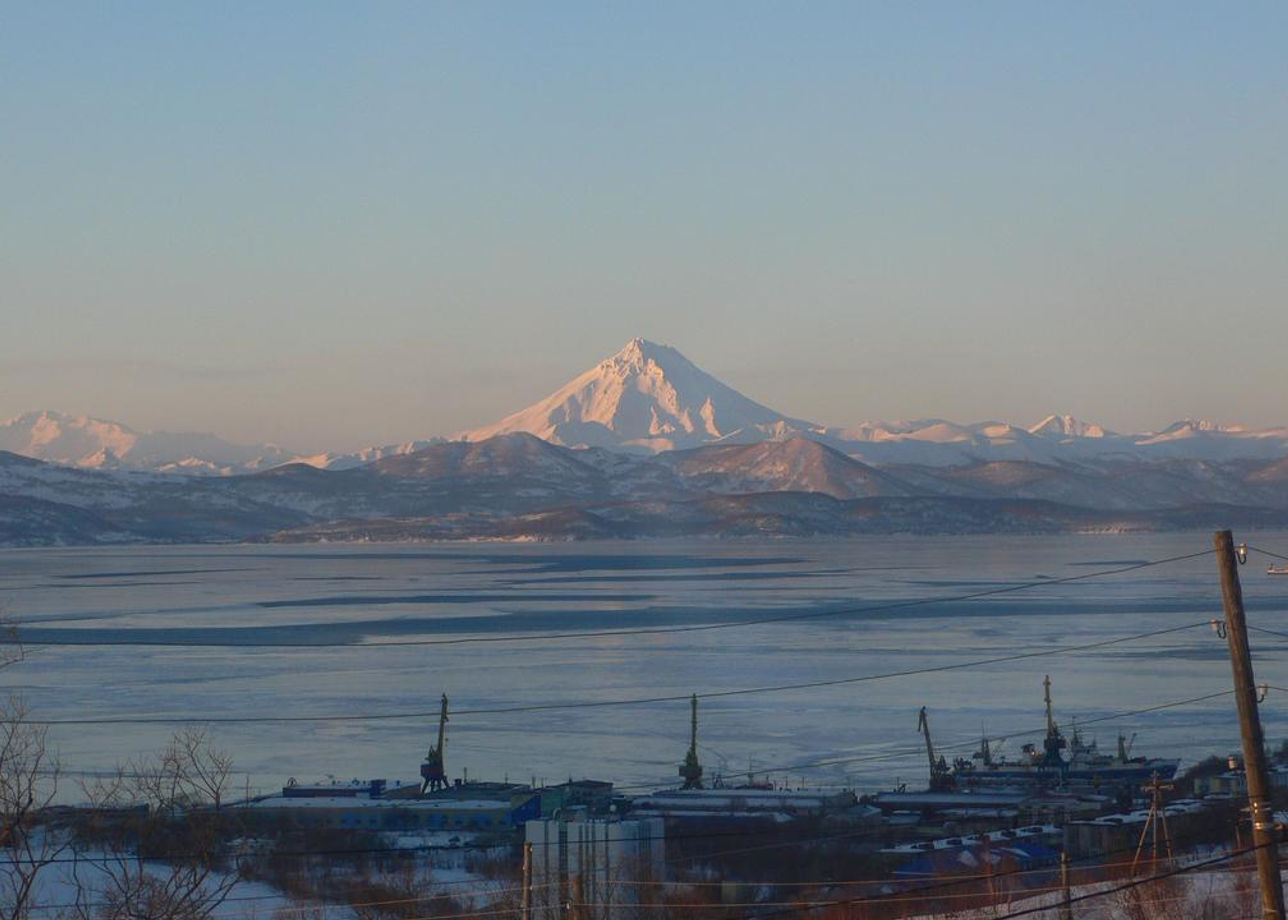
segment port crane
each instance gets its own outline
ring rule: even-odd
[[[441,703],[437,743],[429,748],[425,762],[421,765],[420,772],[423,780],[421,791],[421,796],[429,791],[445,788],[447,784],[444,761],[445,726],[448,721],[448,698],[444,692],[441,699]]]
[[[930,770],[930,790],[935,791],[945,791],[953,789],[956,785],[946,760],[943,756],[936,757],[931,738],[926,707],[922,706],[919,712],[918,721],[918,730],[923,733]]]
[[[697,714],[698,700],[695,693],[691,698],[691,742],[683,763],[677,771],[684,781],[682,789],[703,789],[702,783],[703,769],[698,759],[697,750]]]
[[[1044,741],[1044,755],[1042,759],[1042,765],[1064,769],[1067,765],[1060,752],[1068,746],[1066,740],[1059,731],[1053,713],[1051,693],[1051,680],[1049,675],[1044,676],[1044,698],[1046,714],[1047,732]]]

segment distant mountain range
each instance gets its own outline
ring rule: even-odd
[[[363,450],[358,452],[306,455],[271,444],[246,445],[229,442],[213,434],[192,432],[141,432],[119,422],[46,410],[26,413],[0,424],[0,450],[64,465],[96,470],[139,470],[186,475],[226,475],[258,471],[293,462],[303,462],[322,468],[350,468],[386,456],[414,451],[445,439],[437,438]]]
[[[191,475],[225,475],[258,471],[295,461],[326,469],[355,468],[382,458],[409,454],[448,440],[477,442],[502,434],[526,432],[555,445],[642,454],[693,448],[711,444],[742,444],[799,437],[817,441],[865,463],[952,466],[992,460],[1079,462],[1091,459],[1186,459],[1220,461],[1271,459],[1288,455],[1288,428],[1253,429],[1185,418],[1155,432],[1121,434],[1067,415],[1051,415],[1028,428],[996,421],[961,424],[941,419],[862,423],[850,428],[829,427],[780,414],[747,398],[694,365],[673,348],[637,339],[544,399],[493,424],[443,437],[431,437],[356,451],[307,455],[270,444],[240,445],[203,433],[139,432],[119,422],[47,411],[27,413],[0,425],[0,450],[81,468],[144,470]]]
[[[901,532],[940,533],[1037,533],[1288,526],[1288,461],[1115,461],[1076,466],[1005,460],[950,467],[915,465],[871,466],[809,438],[718,445],[644,455],[561,447],[521,432],[474,442],[448,442],[343,470],[322,470],[299,462],[248,475],[200,476],[72,468],[0,452],[0,545],[35,545],[110,542],[297,541],[448,539],[554,540],[667,536],[830,535]]]
[[[273,445],[235,445],[211,435],[139,432],[115,422],[34,412],[0,426],[0,544],[239,540],[574,539],[694,535],[839,535],[896,532],[1049,532],[1288,526],[1288,429],[1251,430],[1186,420],[1154,433],[1121,435],[1067,416],[1051,416],[1027,429],[993,421],[963,426],[942,420],[867,424],[840,430],[781,415],[729,389],[670,348],[638,339],[542,401],[485,428],[359,452],[303,457]]]

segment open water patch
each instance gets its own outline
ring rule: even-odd
[[[1072,567],[1108,567],[1143,566],[1149,564],[1152,560],[1140,559],[1127,559],[1123,560],[1098,560],[1071,562],[1066,564]]]
[[[735,605],[703,606],[679,605],[630,608],[516,609],[477,614],[269,625],[213,627],[29,627],[23,629],[23,641],[35,645],[311,646],[388,647],[399,643],[372,640],[461,637],[486,643],[531,642],[545,632],[576,640],[576,633],[674,629],[679,633],[695,628],[743,624],[795,629],[858,622],[926,621],[944,619],[1122,616],[1128,614],[1207,613],[1210,605],[1202,599],[1116,601],[1111,604],[1054,599],[1019,602],[1012,598],[1007,602],[958,601],[925,603],[899,600],[757,607]]]
[[[139,580],[135,581],[113,581],[106,583],[45,584],[38,586],[43,589],[58,590],[87,589],[94,590],[164,586],[168,587],[202,585],[203,581],[190,580],[176,581],[160,581]]]
[[[293,581],[316,582],[348,582],[371,581],[381,581],[388,580],[380,576],[370,576],[342,575],[340,576],[295,576],[290,579]]]
[[[610,575],[579,575],[504,579],[504,583],[514,585],[534,585],[650,582],[654,583],[754,581],[763,580],[795,580],[845,575],[848,570],[836,569],[811,571],[769,572],[747,571],[688,573],[653,572]]]
[[[254,571],[254,568],[189,568],[191,569],[146,570],[64,574],[51,576],[58,579],[69,580],[108,579],[147,577],[156,577],[174,575],[198,575]]]
[[[358,606],[473,604],[524,603],[570,603],[585,602],[585,594],[525,594],[516,592],[492,594],[422,594],[389,596],[367,595],[341,595],[316,598],[299,598],[256,602],[255,606],[267,609]],[[657,599],[655,594],[638,593],[620,594],[594,594],[595,601],[619,603],[642,602]]]
[[[796,565],[809,561],[800,557],[735,557],[672,555],[621,555],[580,554],[564,556],[537,556],[517,558],[511,555],[489,560],[523,568],[497,569],[494,574],[523,574],[598,571],[621,571],[626,572],[663,570],[672,571]]]
[[[601,570],[635,571],[665,569],[676,570],[757,566],[779,566],[799,564],[810,560],[797,556],[735,556],[672,554],[609,554],[587,553],[568,554],[515,552],[369,551],[356,547],[348,551],[332,552],[296,552],[270,551],[240,554],[247,558],[262,559],[284,559],[304,562],[313,561],[342,560],[349,563],[363,563],[373,561],[428,561],[477,562],[509,568],[492,570],[499,574],[518,574],[528,572],[571,572]]]

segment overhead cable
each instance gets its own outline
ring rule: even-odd
[[[62,639],[41,638],[36,644],[43,646],[135,647],[228,648],[340,648],[365,649],[540,641],[701,632],[842,616],[893,611],[932,605],[976,600],[1045,587],[1101,578],[1211,555],[1215,550],[1207,550],[1075,575],[1029,581],[973,592],[944,596],[915,598],[905,600],[704,624],[576,631],[552,633],[465,636],[441,639],[414,639],[373,642],[324,641],[296,642],[197,641],[124,639],[120,641],[77,641],[74,636]],[[16,636],[0,636],[0,645],[22,643],[20,634]]]
[[[615,707],[688,701],[695,696],[699,699],[713,699],[844,685],[951,671],[1103,648],[1138,640],[1166,635],[1208,625],[1208,621],[1202,620],[1181,625],[1098,641],[1019,652],[968,661],[848,677],[746,688],[612,700],[585,700],[568,702],[457,709],[452,710],[452,716],[472,716]],[[30,724],[56,726],[86,726],[128,724],[245,724],[266,723],[379,721],[439,718],[440,709],[403,712],[241,716],[108,716],[96,718],[61,719],[21,719]]]

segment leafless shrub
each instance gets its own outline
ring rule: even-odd
[[[1114,893],[1107,898],[1112,903],[1115,917],[1124,920],[1164,920],[1170,918],[1199,916],[1194,905],[1195,898],[1188,878],[1178,875],[1144,879],[1141,883]],[[1167,867],[1161,864],[1154,864],[1155,871],[1162,872]]]
[[[179,731],[159,754],[133,761],[114,775],[82,786],[93,807],[76,830],[81,857],[92,867],[92,880],[82,885],[77,920],[204,920],[225,900],[238,880],[237,861],[225,844],[236,829],[235,822],[217,807],[222,804],[232,763],[228,755],[213,748],[203,730],[192,728]]]
[[[20,639],[17,624],[0,616],[0,668],[8,667],[18,663],[26,658],[26,650]]]
[[[134,782],[130,793],[145,801],[154,809],[174,814],[186,809],[206,807],[221,808],[228,785],[233,762],[229,754],[213,747],[203,729],[191,726],[178,730],[158,756],[143,759],[131,764],[130,773]]]
[[[0,707],[0,919],[21,920],[29,915],[37,876],[62,853],[66,846],[65,838],[46,823],[47,811],[57,792],[59,766],[47,747],[46,729],[29,721],[25,704],[19,697],[12,697]],[[5,664],[13,664],[18,659],[6,658]]]

